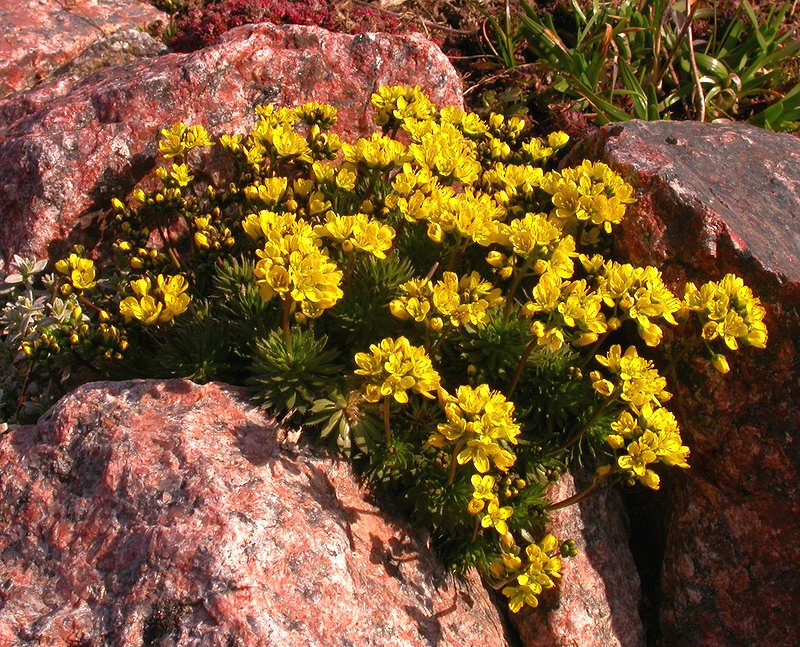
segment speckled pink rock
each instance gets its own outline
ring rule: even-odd
[[[665,647],[739,645],[795,646],[800,643],[800,478],[800,246],[800,139],[739,124],[702,124],[694,122],[633,122],[605,127],[576,148],[573,154],[607,162],[635,186],[639,200],[615,236],[618,253],[636,263],[656,264],[674,287],[690,280],[702,282],[732,272],[745,279],[765,305],[769,339],[766,350],[747,348],[730,355],[731,373],[721,377],[705,361],[690,357],[676,367],[680,380],[669,384],[675,396],[670,404],[682,426],[683,437],[692,450],[690,471],[666,473],[663,496],[670,508],[654,522],[658,540],[665,542],[661,583],[661,642]]]
[[[396,36],[381,34],[339,35],[318,28],[261,24],[240,27],[227,33],[220,44],[189,54],[170,54],[154,60],[102,71],[79,83],[66,95],[40,105],[33,97],[20,98],[22,112],[6,105],[7,114],[29,113],[10,124],[0,124],[0,257],[22,252],[44,255],[52,241],[66,238],[83,216],[107,209],[111,197],[127,193],[153,166],[160,129],[177,121],[201,124],[213,132],[242,132],[254,122],[254,105],[264,103],[292,106],[311,101],[326,101],[340,109],[336,131],[349,141],[373,131],[369,103],[371,94],[382,84],[419,84],[438,105],[462,105],[461,82],[447,58],[435,45],[418,35]]]
[[[167,15],[148,4],[137,0],[0,0],[0,98],[25,89],[44,78],[54,69],[69,62],[93,42],[117,30],[167,22]]]
[[[526,647],[645,647],[645,632],[639,613],[641,594],[636,566],[628,546],[626,515],[617,491],[605,491],[594,494],[578,504],[554,511],[547,529],[560,539],[574,539],[578,553],[575,557],[564,560],[563,576],[555,589],[542,595],[539,608],[525,607],[510,617]],[[549,489],[548,499],[555,502],[569,498],[577,492],[574,476],[566,474]],[[581,482],[580,489],[589,484]]]
[[[0,437],[0,644],[139,646],[143,644],[223,646],[420,646],[437,645],[499,647],[506,644],[500,617],[476,575],[462,582],[448,577],[409,527],[375,508],[355,482],[347,465],[292,444],[278,425],[247,404],[239,390],[216,384],[201,386],[178,380],[88,384],[62,399],[36,426],[14,428]]]

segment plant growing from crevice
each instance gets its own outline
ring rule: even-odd
[[[684,328],[685,335],[670,334],[669,355],[703,353],[718,372],[728,371],[727,354],[742,345],[765,346],[764,308],[743,282],[733,275],[673,294],[655,267],[635,267],[608,257],[608,237],[635,199],[631,186],[604,164],[588,162],[556,172],[553,161],[569,139],[562,132],[532,139],[523,120],[494,114],[485,119],[456,108],[437,109],[418,88],[382,87],[372,98],[379,132],[348,144],[331,131],[338,114],[332,106],[312,103],[293,108],[258,106],[255,126],[246,134],[212,136],[201,127],[178,124],[162,131],[155,189],[113,200],[112,239],[92,256],[81,247],[53,262],[15,258],[2,279],[2,410],[9,420],[33,418],[72,385],[99,377],[177,376],[201,381],[223,379],[248,386],[254,401],[277,416],[292,417],[307,435],[347,454],[362,479],[430,533],[437,552],[456,573],[473,566],[508,599],[511,610],[538,603],[538,595],[560,578],[561,560],[575,553],[574,542],[545,533],[547,514],[617,482],[657,489],[662,467],[688,468],[689,448],[683,445],[675,416],[666,408],[671,396],[650,350],[664,344],[665,328]],[[548,483],[575,464],[597,465],[593,484],[565,501],[548,500]],[[204,172],[204,160],[214,155],[218,176]]]

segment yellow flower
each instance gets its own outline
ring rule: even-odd
[[[202,126],[198,125],[188,127],[184,124],[179,122],[175,124],[169,129],[161,129],[162,140],[159,143],[159,148],[164,155],[164,159],[170,159],[183,154],[195,148],[209,147],[214,145],[207,131]]]
[[[171,276],[157,275],[157,287],[153,290],[149,276],[130,281],[129,286],[136,296],[130,296],[123,299],[119,306],[120,312],[127,321],[135,319],[146,325],[166,323],[187,310],[190,299],[189,295],[185,294],[188,288],[188,284],[183,276]]]
[[[729,373],[730,369],[727,359],[724,355],[715,353],[712,356],[711,362],[715,370],[722,374]]]
[[[497,499],[494,493],[494,489],[496,481],[494,477],[490,475],[483,476],[476,474],[471,477],[471,483],[473,487],[473,499],[492,500]]]
[[[378,111],[373,118],[377,125],[389,128],[414,122],[418,120],[427,121],[432,117],[435,109],[433,105],[418,86],[411,88],[399,86],[382,86],[371,96],[371,103]]]
[[[396,166],[400,166],[409,159],[409,154],[406,148],[402,143],[376,133],[367,138],[358,139],[355,144],[342,143],[342,151],[345,161],[355,165],[362,165],[368,169],[387,170]]]
[[[492,462],[498,470],[507,471],[516,462],[516,456],[511,452],[502,448],[488,436],[482,436],[468,441],[465,448],[457,454],[457,461],[461,466],[471,461],[479,473],[489,472]]]
[[[487,511],[481,520],[481,526],[485,528],[493,527],[501,536],[505,536],[508,532],[508,527],[506,522],[513,514],[513,508],[508,506],[500,507],[496,500],[489,501]]]
[[[162,322],[166,322],[186,311],[191,298],[185,293],[188,288],[188,284],[183,276],[178,275],[165,277],[159,273],[157,279],[158,289],[163,300],[164,304],[164,310],[159,317]]]
[[[595,359],[615,376],[616,386],[613,392],[617,392],[622,400],[627,401],[635,412],[641,411],[644,406],[650,404],[656,406],[667,401],[671,398],[671,394],[666,391],[666,379],[660,375],[651,361],[639,356],[635,346],[630,346],[623,356],[620,345],[612,345],[607,355],[597,355]],[[608,385],[615,386],[610,382],[604,380],[599,372],[592,372],[593,388],[603,395],[610,395]]]
[[[345,251],[354,249],[370,253],[380,259],[385,259],[387,251],[391,249],[395,233],[393,228],[370,218],[366,214],[346,215],[342,216],[330,211],[326,214],[326,224],[314,227],[314,233],[321,238],[330,238],[338,242]]]
[[[157,302],[151,295],[145,295],[139,299],[131,296],[124,299],[120,304],[120,312],[127,322],[134,318],[146,325],[154,324],[158,322],[163,306],[160,302]]]
[[[72,252],[68,258],[60,260],[55,263],[55,267],[58,272],[67,276],[72,287],[78,290],[87,290],[96,286],[96,271],[92,260],[83,258]]]
[[[673,315],[681,309],[681,303],[665,286],[660,272],[652,266],[640,267],[608,261],[604,266],[603,274],[598,280],[598,291],[606,305],[620,309],[636,322],[640,335],[647,345],[656,346],[661,340],[663,332],[653,320],[659,318],[674,326],[677,322]]]
[[[432,122],[424,122],[420,125],[424,128],[412,132],[412,136],[416,141],[409,146],[409,152],[419,165],[444,181],[457,181],[467,185],[476,181],[481,170],[481,165],[476,156],[474,143],[465,137],[457,128],[450,124],[438,125]]]
[[[518,612],[524,604],[533,607],[539,606],[537,595],[544,590],[555,586],[555,580],[561,577],[561,562],[557,555],[559,547],[558,539],[549,534],[536,544],[531,544],[527,547],[525,552],[528,562],[523,571],[516,578],[517,586],[507,586],[502,591],[509,599],[509,607],[512,612]],[[511,572],[519,571],[521,564],[515,567]]]

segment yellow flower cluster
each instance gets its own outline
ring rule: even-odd
[[[389,306],[393,315],[402,320],[413,320],[420,323],[425,322],[428,327],[436,331],[441,330],[446,322],[455,327],[468,324],[475,325],[487,322],[487,310],[503,303],[502,291],[484,279],[476,272],[460,278],[453,272],[444,272],[441,282],[432,283],[427,279],[413,279],[400,286],[405,295],[391,301]]]
[[[81,257],[75,253],[71,253],[68,258],[60,260],[55,263],[55,269],[61,274],[65,275],[71,287],[77,290],[88,290],[96,286],[96,272],[94,264],[92,260]]]
[[[590,375],[594,389],[609,400],[619,400],[627,406],[611,425],[612,433],[607,436],[607,443],[614,450],[624,449],[624,453],[618,457],[616,466],[605,466],[600,469],[600,475],[605,477],[614,472],[618,471],[652,489],[658,489],[660,480],[658,476],[649,466],[659,462],[671,466],[688,468],[689,448],[682,444],[677,422],[673,414],[662,406],[672,395],[666,391],[666,381],[656,370],[651,361],[638,355],[636,348],[631,346],[622,354],[620,345],[613,345],[606,355],[597,355],[595,359],[611,373],[612,380],[604,378],[600,371],[592,371]]]
[[[169,129],[161,129],[162,138],[159,142],[159,149],[163,154],[165,159],[169,159],[183,155],[196,148],[201,148],[213,146],[214,144],[205,128],[199,125],[187,127],[185,124],[178,122]]]
[[[486,509],[485,513],[480,517],[480,523],[483,528],[494,528],[506,542],[514,542],[510,536],[507,521],[513,514],[513,508],[509,506],[501,506],[495,491],[496,479],[490,475],[473,474],[471,478],[473,489],[473,495],[467,507],[468,514],[478,515]]]
[[[638,413],[647,405],[659,406],[673,397],[666,390],[666,379],[659,374],[652,361],[640,356],[635,346],[631,346],[622,354],[620,345],[616,344],[611,347],[606,355],[598,355],[594,358],[602,365],[606,367],[614,382],[604,378],[600,371],[592,371],[590,375],[593,387],[597,392],[606,397],[618,397],[634,411]]]
[[[610,234],[613,225],[619,223],[624,216],[627,205],[634,202],[632,187],[603,163],[584,160],[580,166],[546,174],[540,186],[551,195],[554,208],[553,215],[566,223],[574,219],[580,222],[590,223]]]
[[[677,324],[674,315],[681,309],[681,302],[665,285],[659,271],[652,266],[636,267],[629,264],[621,264],[614,261],[606,261],[600,270],[597,290],[606,305],[613,308],[616,316],[629,318],[636,322],[639,334],[648,346],[657,346],[662,339],[663,329],[653,321],[660,318],[672,325]],[[591,265],[594,259],[590,259],[586,265]]]
[[[689,447],[682,444],[677,421],[672,413],[665,408],[649,403],[640,408],[640,412],[623,411],[611,426],[614,433],[607,437],[608,444],[615,450],[625,448],[625,453],[617,458],[617,465],[629,477],[652,489],[658,489],[660,481],[659,477],[649,466],[658,462],[671,466],[689,468],[687,461],[690,451]]]
[[[532,291],[532,300],[523,305],[522,314],[526,316],[541,316],[533,322],[531,329],[536,337],[539,346],[548,348],[554,352],[560,350],[566,341],[577,347],[582,347],[595,342],[601,334],[608,330],[606,319],[602,311],[602,297],[590,289],[585,279],[565,281],[555,272],[548,271],[540,277],[539,281]]]
[[[235,240],[230,229],[211,214],[195,217],[193,224],[195,231],[193,238],[193,243],[198,250],[218,250],[230,248],[235,244]]]
[[[263,166],[265,160],[272,162],[277,160],[309,163],[313,161],[310,147],[306,138],[295,131],[294,126],[297,116],[296,110],[287,108],[277,108],[271,106],[257,106],[256,111],[259,117],[244,143],[242,149],[249,163],[257,170]]]
[[[562,565],[559,556],[559,541],[549,533],[540,542],[528,545],[525,550],[525,563],[517,552],[503,552],[500,559],[491,568],[492,577],[500,581],[516,580],[516,584],[503,587],[502,593],[509,598],[509,607],[515,614],[525,605],[538,607],[538,596],[543,590],[555,587],[555,580],[560,579]]]
[[[368,215],[360,213],[355,215],[339,215],[331,211],[327,211],[325,224],[314,227],[314,234],[323,239],[331,239],[337,243],[346,254],[355,251],[367,252],[380,259],[386,259],[386,252],[392,248],[395,231],[392,227],[382,224],[376,220],[370,219]]]
[[[431,102],[418,85],[412,88],[400,86],[382,86],[372,95],[371,103],[377,110],[374,119],[375,123],[388,129],[395,129],[404,123],[420,120],[425,121],[431,118],[435,109]]]
[[[355,362],[358,367],[354,373],[368,378],[365,387],[365,397],[368,402],[378,402],[386,398],[393,397],[398,403],[407,403],[409,390],[431,399],[435,397],[434,393],[440,388],[440,378],[423,348],[411,345],[408,339],[402,336],[396,339],[385,338],[378,344],[371,344],[369,353],[362,352],[355,354]]]
[[[454,195],[451,190],[437,190],[431,197],[437,201],[427,212],[426,217],[428,221],[428,235],[434,242],[441,243],[444,239],[446,234],[450,234],[457,242],[472,241],[484,246],[491,245],[498,238],[501,224],[500,220],[505,214],[504,210],[487,194],[474,191],[470,186],[462,192]]]
[[[368,169],[375,169],[385,171],[398,166],[410,160],[410,155],[405,145],[392,138],[378,134],[374,134],[368,138],[359,138],[355,144],[342,143],[342,152],[345,161],[356,166],[360,165]]]
[[[492,465],[502,471],[507,471],[514,463],[517,457],[511,452],[503,447],[506,443],[516,444],[521,430],[513,418],[514,404],[508,401],[501,393],[491,390],[488,385],[482,384],[475,388],[465,385],[458,387],[455,396],[444,393],[445,403],[444,408],[447,421],[438,425],[436,431],[430,437],[427,443],[438,448],[454,446],[453,453],[458,463],[462,465],[472,462],[476,470],[482,474],[488,472]]]
[[[188,284],[183,276],[165,276],[160,273],[157,277],[157,284],[154,288],[149,276],[131,281],[129,285],[135,296],[129,296],[122,300],[119,306],[120,314],[128,321],[135,319],[146,325],[166,323],[186,311],[191,298],[186,292],[188,288]]]
[[[277,214],[265,209],[256,214],[250,214],[241,225],[251,238],[259,240],[263,238],[263,247],[255,251],[259,259],[253,272],[262,299],[267,302],[275,296],[292,305],[298,304],[303,315],[310,318],[318,317],[325,310],[334,306],[343,295],[340,285],[342,273],[330,258],[310,224],[299,220],[291,213]]]
[[[762,348],[766,346],[768,334],[764,320],[765,310],[760,301],[744,283],[742,279],[732,274],[727,274],[718,282],[710,282],[703,285],[698,289],[694,283],[688,283],[685,288],[684,303],[685,309],[698,315],[702,328],[702,339],[709,341],[721,339],[730,350],[737,350],[741,344]],[[727,360],[723,354],[714,354],[712,362],[718,371],[725,373],[729,370]]]

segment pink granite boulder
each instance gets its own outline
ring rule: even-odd
[[[704,359],[690,358],[678,366],[679,381],[670,385],[675,395],[672,406],[681,423],[685,441],[692,447],[691,471],[668,475],[663,494],[671,509],[654,520],[654,529],[664,543],[661,585],[661,633],[664,646],[774,645],[792,647],[800,642],[800,499],[800,378],[800,139],[741,125],[633,121],[605,127],[578,146],[571,155],[605,161],[635,186],[639,200],[615,237],[618,253],[634,262],[656,264],[675,288],[687,280],[718,279],[730,271],[744,278],[765,303],[769,338],[766,350],[748,348],[730,355],[731,374],[719,376]]]
[[[412,528],[371,504],[346,464],[295,444],[278,424],[246,403],[239,390],[217,384],[202,386],[178,380],[88,384],[64,398],[34,426],[14,428],[0,436],[0,559],[0,645],[241,645],[396,646],[437,645],[499,647],[506,644],[502,620],[475,574],[462,581],[446,575]]]
[[[166,23],[167,15],[147,3],[136,0],[82,0],[78,1],[0,0],[0,29],[3,33],[0,43],[0,98],[28,88],[45,78],[53,70],[68,63],[95,41],[116,31],[131,28]]]
[[[311,101],[329,102],[340,110],[336,131],[349,141],[373,131],[369,102],[371,94],[382,84],[419,84],[437,105],[462,105],[461,82],[445,55],[433,44],[418,35],[398,36],[370,33],[355,36],[331,33],[315,27],[277,26],[267,23],[240,27],[225,34],[220,44],[189,54],[171,54],[152,60],[104,70],[75,85],[64,97],[21,96],[17,105],[5,105],[3,110],[16,120],[0,125],[0,256],[7,258],[17,252],[45,255],[51,242],[68,237],[78,221],[88,215],[102,213],[111,197],[127,193],[153,166],[160,129],[177,121],[201,124],[213,132],[242,132],[254,123],[254,105],[264,103],[292,106]]]

